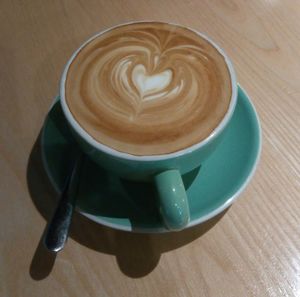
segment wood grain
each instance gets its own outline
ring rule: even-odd
[[[3,0],[0,4],[0,109],[1,113],[0,132],[0,204],[1,210],[0,225],[0,297],[37,296],[173,296],[300,296],[300,240],[299,236],[300,186],[300,133],[300,6],[298,1],[259,0],[247,1],[188,0],[184,1],[136,1],[15,1]],[[58,89],[58,82],[64,65],[70,55],[83,41],[96,32],[121,22],[144,19],[170,21],[187,25],[207,34],[224,48],[233,61],[239,81],[252,98],[261,119],[263,132],[263,148],[260,165],[254,178],[240,198],[225,214],[203,225],[182,232],[169,235],[136,235],[111,230],[88,221],[77,214],[66,249],[56,257],[47,253],[39,242],[47,220],[55,205],[55,197],[41,168],[37,138],[47,111]]]

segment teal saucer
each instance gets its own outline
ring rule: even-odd
[[[208,159],[197,169],[183,176],[184,183],[187,191],[191,216],[191,220],[188,227],[194,226],[211,218],[230,206],[235,199],[239,196],[249,182],[255,171],[259,158],[261,147],[261,131],[258,116],[247,94],[239,86],[237,105],[231,121],[226,129],[222,142],[212,156]],[[149,232],[167,232],[158,213],[155,190],[152,184],[124,180],[104,170],[90,159],[86,158],[82,169],[77,202],[77,210],[95,222],[114,228],[128,231]],[[71,163],[76,155],[77,146],[71,135],[58,101],[56,101],[52,107],[45,121],[41,140],[44,165],[50,180],[56,190],[60,192],[62,188]]]

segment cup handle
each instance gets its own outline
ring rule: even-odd
[[[160,212],[163,219],[166,227],[170,230],[180,230],[187,226],[190,220],[189,206],[185,188],[182,179],[180,172],[176,169],[172,169],[160,173],[154,176],[154,180],[158,194],[160,203]]]

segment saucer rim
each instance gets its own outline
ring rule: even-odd
[[[238,190],[220,206],[212,211],[204,215],[197,219],[190,221],[188,225],[184,229],[192,227],[202,223],[214,217],[219,214],[230,206],[238,198],[248,185],[253,177],[257,169],[258,164],[261,156],[262,146],[262,133],[261,124],[256,109],[247,92],[238,84],[238,89],[240,89],[247,99],[253,111],[256,120],[258,131],[258,148],[256,158],[250,171],[247,177]],[[83,211],[78,207],[76,205],[76,211],[91,220],[99,224],[115,229],[123,231],[131,232],[144,233],[165,233],[172,232],[172,230],[169,230],[163,227],[150,228],[126,226],[119,224],[113,223]],[[41,136],[41,148],[42,162],[46,172],[51,184],[54,188],[57,193],[61,192],[53,178],[50,172],[49,168],[47,164],[44,147],[45,129],[43,128]],[[59,95],[56,96],[51,105],[49,111],[51,110],[54,105],[59,99]]]

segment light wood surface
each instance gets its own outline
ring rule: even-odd
[[[300,136],[300,1],[261,0],[243,1],[188,0],[184,1],[150,1],[145,0],[127,1],[21,1],[3,0],[0,4],[0,108],[1,112],[0,131],[0,208],[0,297],[90,296],[173,296],[207,296],[211,297],[252,296],[300,296],[300,173]],[[58,84],[62,69],[69,56],[83,41],[96,32],[122,22],[144,19],[170,21],[187,25],[207,34],[224,48],[233,61],[239,81],[252,98],[261,120],[263,132],[263,147],[261,161],[253,180],[235,204],[222,216],[205,224],[182,232],[169,235],[139,235],[115,231],[98,225],[76,214],[72,227],[71,236],[64,251],[55,257],[45,251],[40,243],[41,236],[55,204],[55,197],[43,172],[39,157],[39,147],[36,141],[50,105],[58,90]]]

